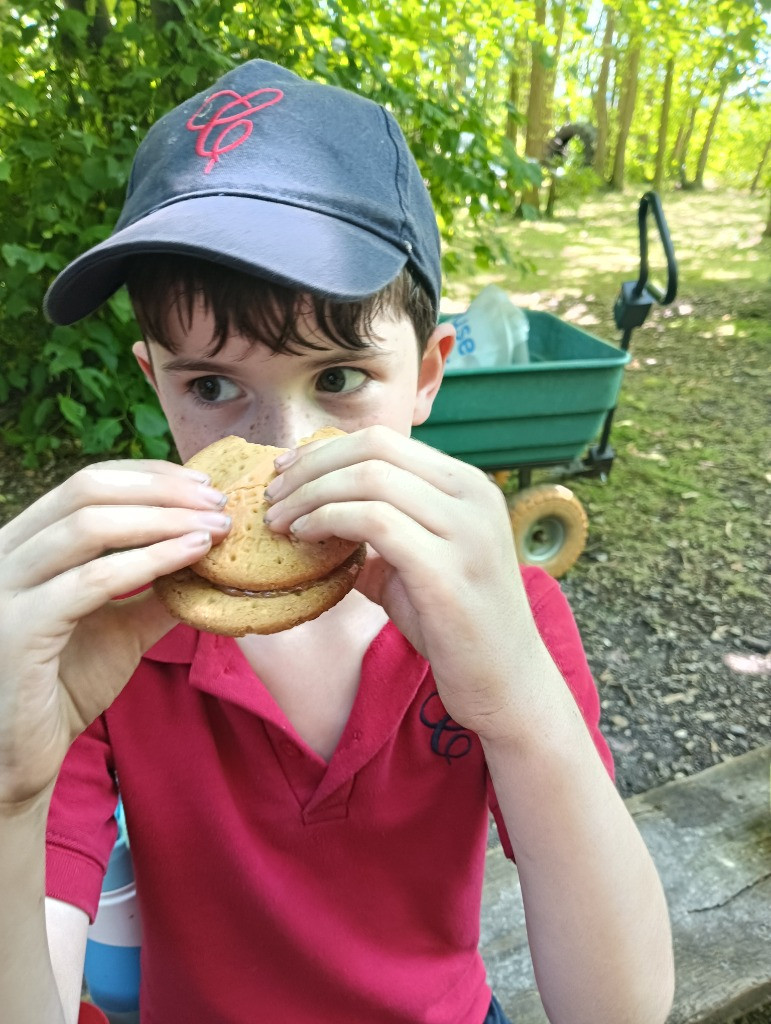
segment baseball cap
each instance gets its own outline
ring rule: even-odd
[[[438,309],[441,284],[439,236],[431,200],[419,170],[394,117],[381,105],[345,89],[306,80],[274,63],[254,59],[238,67],[155,122],[140,145],[133,164],[123,209],[111,236],[77,258],[58,275],[45,296],[44,310],[53,323],[70,324],[93,312],[124,283],[127,257],[166,252],[199,257],[340,302],[359,300],[382,289],[408,265]]]

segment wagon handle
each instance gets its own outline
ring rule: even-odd
[[[624,282],[613,309],[616,326],[622,332],[621,351],[628,352],[632,331],[643,324],[654,301],[663,306],[672,302],[677,292],[677,265],[671,239],[658,194],[651,190],[642,196],[638,210],[640,249],[640,270],[637,282]],[[649,282],[647,219],[648,211],[652,211],[666,258],[667,268],[667,285],[665,291]],[[608,443],[615,411],[611,408],[606,415],[599,444],[592,448],[584,464],[597,468],[601,475],[607,475],[613,460],[613,452]]]
[[[634,298],[640,297],[647,288],[648,293],[661,305],[669,305],[677,294],[678,272],[673,246],[658,194],[652,191],[644,194],[640,201],[638,212],[641,263],[638,280],[633,290]],[[665,255],[667,267],[667,285],[665,293],[656,285],[649,283],[647,217],[649,209],[653,214]]]

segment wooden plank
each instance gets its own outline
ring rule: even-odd
[[[629,799],[627,804],[660,871],[670,908],[676,957],[677,993],[669,1024],[725,1024],[751,1009],[771,1003],[771,811],[769,805],[769,772],[771,749],[769,745],[683,780],[675,781]],[[497,847],[489,851],[483,902],[481,947],[492,986],[508,1015],[518,1024],[548,1024],[535,985],[526,938],[523,911],[516,871]]]

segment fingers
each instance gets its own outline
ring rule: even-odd
[[[291,531],[304,541],[316,542],[334,536],[359,543],[366,542],[392,565],[398,565],[404,561],[404,554],[419,547],[421,557],[429,560],[438,558],[442,547],[446,543],[444,539],[428,532],[411,517],[387,502],[371,501],[349,501],[342,503],[326,504],[296,521]]]
[[[446,536],[447,512],[443,506],[458,500],[445,494],[416,474],[378,458],[329,472],[319,479],[309,481],[270,508],[264,520],[279,532],[289,530],[297,519],[310,513],[320,506],[363,500],[381,505],[394,504],[405,515],[428,531],[439,536]]]
[[[278,533],[291,530],[304,538],[321,540],[325,529],[331,529],[334,535],[368,541],[379,550],[375,533],[352,537],[348,532],[334,534],[333,522],[338,529],[355,530],[349,516],[344,521],[341,507],[346,504],[356,505],[362,529],[388,529],[386,506],[397,510],[410,523],[443,540],[456,539],[464,534],[483,533],[492,506],[500,515],[505,515],[503,496],[484,474],[415,441],[378,426],[327,443],[308,452],[302,449],[291,464],[270,483],[265,496],[273,503],[265,519]],[[374,507],[367,511],[364,506],[368,501]]]
[[[3,585],[13,589],[23,589],[37,585],[115,549],[138,548],[200,531],[211,534],[214,544],[223,539],[230,526],[230,518],[221,512],[139,506],[102,506],[82,508],[55,522],[20,545],[4,562]]]
[[[139,460],[99,464],[80,470],[61,485],[45,495],[19,516],[0,530],[0,557],[10,553],[51,525],[78,510],[93,505],[145,505],[194,509],[219,510],[224,504],[224,496],[210,487],[204,474],[170,463],[152,460]]]
[[[158,576],[177,571],[203,556],[211,546],[211,534],[205,531],[198,531],[146,546],[114,553],[77,566],[27,591],[22,597],[29,599],[30,609],[37,608],[41,617],[70,626],[113,599],[139,589]]]
[[[92,608],[196,561],[214,543],[224,538],[230,521],[220,510],[226,498],[208,484],[205,475],[166,462],[148,461],[106,463],[81,470],[0,531],[0,598],[5,609],[18,620],[19,608],[38,626],[42,611],[49,624],[71,622],[75,609]],[[28,631],[29,622],[21,621],[18,627]]]
[[[414,439],[405,437],[385,427],[373,426],[341,437],[305,445],[276,460],[276,468],[280,473],[267,489],[268,498],[279,499],[309,480],[345,467],[375,459],[410,472],[444,493],[457,498],[464,498],[486,480],[485,475],[473,467],[461,463]]]

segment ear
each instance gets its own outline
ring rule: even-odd
[[[146,341],[136,341],[132,347],[132,352],[141,370],[151,387],[157,392],[157,385],[150,351]]]
[[[420,366],[417,391],[412,422],[413,426],[422,424],[428,417],[443,377],[446,361],[455,343],[455,328],[451,322],[443,322],[436,327],[429,338]]]

